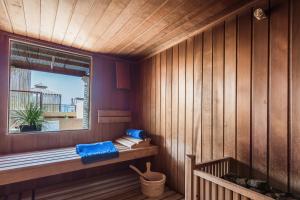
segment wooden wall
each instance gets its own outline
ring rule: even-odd
[[[93,54],[62,46],[22,37],[5,33],[0,31],[0,94],[0,153],[11,153],[36,150],[54,148],[59,147],[72,146],[78,143],[106,140],[111,140],[123,134],[128,125],[127,123],[109,124],[98,124],[97,119],[97,110],[102,109],[112,109],[129,110],[129,103],[130,91],[116,89],[115,61],[122,62],[126,62],[124,61],[113,57],[109,57],[98,54]],[[74,52],[84,53],[92,56],[93,62],[91,73],[91,88],[90,86],[91,97],[90,130],[67,131],[56,133],[44,133],[22,134],[8,134],[8,127],[7,119],[8,115],[9,83],[9,69],[8,65],[9,45],[9,38],[21,39],[22,40],[36,42],[57,48]]]
[[[262,0],[258,6],[267,9],[269,18],[259,22],[252,17],[252,9],[231,18],[185,41],[142,62],[135,70],[135,94],[132,101],[134,109],[134,126],[142,128],[151,134],[155,142],[161,146],[161,153],[157,164],[168,176],[169,185],[183,193],[184,189],[185,154],[196,154],[198,162],[230,156],[236,158],[249,168],[241,173],[269,180],[274,187],[300,193],[300,154],[298,153],[300,142],[300,25],[299,16],[300,2],[296,0]]]

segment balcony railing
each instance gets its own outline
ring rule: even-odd
[[[44,112],[76,112],[76,105],[60,104],[42,104],[42,108]]]
[[[41,108],[42,108],[44,112],[76,112],[76,105],[65,104],[61,104],[61,95],[59,94],[44,94],[41,92],[30,91],[16,90],[11,90],[10,93],[10,110],[25,110],[27,105],[30,103],[37,105]]]

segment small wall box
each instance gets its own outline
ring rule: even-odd
[[[120,62],[117,61],[116,64],[116,85],[117,89],[124,89],[129,90],[131,89],[130,78],[130,65],[128,63]]]

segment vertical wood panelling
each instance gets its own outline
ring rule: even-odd
[[[202,68],[203,70],[202,57],[203,54],[202,49],[203,49],[202,40],[203,36],[204,35],[200,34],[195,37],[194,44],[194,124],[193,122],[194,128],[194,149],[193,154],[197,155],[196,156],[196,162],[201,162],[202,158],[202,132],[201,134],[202,126]]]
[[[145,68],[145,74],[149,74],[144,77],[145,83],[146,84],[145,87],[145,105],[144,103],[145,107],[145,130],[149,133],[151,133],[151,122],[150,118],[151,118],[150,114],[151,102],[151,76],[147,76],[150,75],[151,75],[152,61],[152,60],[150,57],[147,61]]]
[[[145,71],[147,62],[144,62],[142,66],[141,67],[141,84],[142,88],[141,93],[141,102],[144,102],[141,105],[141,115],[142,123],[141,121],[141,126],[144,130],[146,127],[145,125],[146,121],[146,111],[145,107],[146,103],[145,103],[147,96],[145,88],[146,88],[146,81],[145,79],[146,73]]]
[[[161,59],[160,54],[159,54],[155,56],[155,72],[156,70],[155,85],[156,90],[155,93],[156,101],[155,110],[156,114],[155,121],[157,139],[156,144],[159,145],[161,144],[162,137],[161,132],[161,120],[160,122],[161,116],[160,117],[161,111],[161,106],[160,102],[161,98],[161,76]],[[162,159],[162,157],[159,157],[158,160],[159,163],[157,163],[158,165],[158,169],[161,169],[161,165],[159,164]],[[161,147],[160,150],[161,152]]]
[[[152,59],[150,70],[151,70],[150,74],[152,75],[150,77],[151,81],[151,85],[150,94],[151,92],[150,101],[150,132],[154,140],[154,143],[157,143],[157,137],[155,129],[156,128],[155,113],[156,110],[155,109],[156,104],[155,99],[156,101],[156,90],[155,86],[156,80],[155,81],[156,75],[156,69],[155,67],[156,61],[154,56]]]
[[[262,21],[253,20],[253,29],[252,70],[252,167],[253,177],[259,178],[266,179],[267,175],[267,168],[268,126],[267,122],[268,118],[268,54],[269,50],[268,37],[268,25],[269,20],[267,19]],[[263,1],[258,7],[268,8],[268,1]]]
[[[291,91],[291,105],[290,109],[291,113],[291,139],[290,137],[291,143],[291,170],[290,174],[291,182],[291,190],[294,192],[300,193],[300,173],[299,169],[300,157],[299,151],[300,137],[300,105],[299,101],[300,97],[300,92],[299,88],[300,84],[300,39],[299,35],[300,33],[300,23],[299,19],[300,15],[299,11],[300,9],[300,1],[293,0],[291,8],[292,8],[292,13],[291,17],[292,17],[291,50],[291,74],[292,74],[290,78],[292,79],[290,93]]]
[[[224,88],[225,92],[224,101],[224,156],[230,156],[234,158],[236,157],[236,66],[236,55],[237,37],[236,32],[237,28],[236,17],[235,17],[225,22],[225,59],[224,57],[225,62],[224,79]]]
[[[187,40],[186,59],[186,110],[185,108],[186,116],[186,127],[185,148],[185,153],[189,155],[193,153],[193,112],[194,108],[193,95],[193,86],[194,82],[193,80],[194,66],[194,62],[193,58],[194,54],[194,39],[193,37]],[[190,176],[185,176],[185,180],[190,180],[188,179],[192,177]],[[189,170],[188,166],[189,165],[185,164],[185,170]],[[191,188],[193,186],[187,182],[189,184],[185,187],[187,187]],[[188,198],[188,196],[185,197]]]
[[[212,159],[212,104],[212,76],[213,72],[212,63],[212,30],[208,30],[208,31],[204,33],[203,44],[203,84],[202,115],[202,150],[202,160],[205,161]]]
[[[179,87],[178,80],[179,75],[178,72],[179,66],[178,68],[179,62],[178,64],[179,46],[177,45],[172,48],[173,53],[172,62],[172,106],[171,104],[172,110],[172,150],[171,171],[171,186],[176,189],[177,189],[178,185],[177,181],[178,179],[178,167],[177,163],[178,157],[178,91]]]
[[[224,115],[223,111],[224,111],[223,105],[224,101],[224,25],[223,23],[213,28],[213,92],[212,96],[213,100],[213,121],[212,125],[213,129],[213,159],[218,159],[223,157],[224,141],[224,123],[223,125],[224,119]]]
[[[270,149],[269,172],[271,181],[275,187],[281,187],[287,189],[288,174],[287,169],[288,171],[288,32],[289,28],[288,17],[288,11],[289,1],[281,0],[271,0],[271,9],[272,9],[270,25],[270,95],[270,135],[269,143]]]
[[[299,45],[300,23],[298,22],[300,5],[297,0],[262,0],[257,6],[227,20],[155,56],[156,61],[163,70],[158,71],[156,66],[156,95],[156,112],[166,112],[155,116],[155,121],[163,126],[156,131],[166,131],[159,135],[164,142],[160,143],[167,153],[171,144],[171,161],[166,153],[160,154],[160,165],[165,166],[164,171],[170,175],[168,185],[183,193],[185,163],[184,155],[188,153],[196,153],[196,161],[201,162],[225,156],[237,157],[245,170],[238,170],[243,174],[269,180],[274,187],[300,193],[300,179],[299,170],[300,158],[298,154],[300,108],[299,96],[300,72],[299,68],[300,62]],[[204,180],[199,180],[199,192],[202,199],[208,198],[213,199],[216,195],[214,186],[206,184]],[[252,15],[252,11],[257,7],[263,7],[266,11],[272,6],[267,19],[257,21]],[[245,198],[217,187],[217,197],[240,199]],[[142,79],[152,74],[141,74]],[[169,58],[173,62],[169,67]],[[161,62],[156,60],[162,56]],[[171,67],[171,78],[169,69]]]
[[[192,154],[193,152],[193,117],[194,105],[193,98],[194,94],[193,87],[194,82],[193,78],[194,68],[194,59],[193,61],[194,53],[194,39],[193,37],[187,40],[186,61],[186,146],[185,144],[186,148],[185,150],[186,154]]]
[[[250,165],[250,153],[251,125],[251,16],[252,16],[250,12],[248,12],[243,15],[239,16],[238,21],[238,34],[237,65],[237,128],[237,158],[241,163],[247,167],[251,166]],[[246,171],[240,172],[248,176],[249,172],[246,168]]]
[[[166,173],[168,176],[169,178],[171,175],[170,170],[167,170],[171,168],[171,160],[172,136],[172,106],[171,108],[172,102],[172,49],[168,49],[170,50],[167,50],[167,58],[166,63],[167,61],[166,74],[166,121],[166,145],[165,149],[166,157]]]
[[[161,81],[161,101],[160,99],[161,107],[161,114],[160,118],[161,122],[161,135],[160,146],[161,151],[160,151],[163,160],[166,160],[166,69],[167,71],[166,66],[166,51],[165,51],[161,53],[161,77],[160,75]],[[164,165],[162,165],[162,170],[165,172],[167,169],[166,164]]]
[[[182,193],[184,193],[184,176],[185,164],[184,166],[185,158],[185,144],[186,118],[185,114],[186,98],[185,88],[186,82],[186,41],[185,41],[179,44],[179,76],[178,80],[179,84],[179,88],[178,113],[178,166],[178,190]]]

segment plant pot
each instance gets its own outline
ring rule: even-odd
[[[33,126],[27,125],[21,125],[20,128],[20,132],[28,132],[37,131],[41,131],[41,127],[40,126],[32,125]]]

